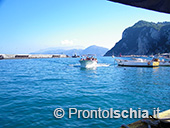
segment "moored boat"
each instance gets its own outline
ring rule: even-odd
[[[82,57],[79,61],[81,65],[81,68],[95,68],[97,66],[97,62],[98,62],[94,55],[89,55],[91,54],[87,55],[82,56]]]
[[[159,64],[159,66],[170,66],[170,61],[160,61]]]
[[[118,66],[136,67],[158,67],[159,65],[159,60],[158,59],[154,59],[150,61],[145,59],[138,58],[134,58],[131,60],[127,60],[119,59],[115,59],[116,62],[117,60]]]
[[[170,53],[164,53],[166,54],[162,54],[162,57],[165,58],[160,61],[160,66],[170,66]]]
[[[145,118],[143,119],[130,124],[126,125],[123,124],[120,128],[170,128],[170,109],[165,111],[164,111],[160,113],[159,113],[158,117],[154,117],[157,115],[150,116],[147,118]]]
[[[80,56],[75,53],[72,57],[73,58],[79,58]]]

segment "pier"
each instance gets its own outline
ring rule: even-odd
[[[0,54],[0,59],[33,59],[38,58],[36,59],[41,58],[67,58],[70,56],[63,54]]]

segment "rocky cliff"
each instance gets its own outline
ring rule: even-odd
[[[139,21],[131,27],[125,29],[122,35],[122,39],[118,42],[116,43],[114,47],[105,54],[105,56],[118,55],[120,54],[125,55],[147,55],[161,53],[170,52],[170,22],[160,22],[156,23],[143,21]]]

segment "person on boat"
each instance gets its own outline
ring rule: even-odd
[[[89,57],[86,57],[86,60],[89,60]]]

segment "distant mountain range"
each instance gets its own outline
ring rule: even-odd
[[[170,52],[170,22],[160,22],[156,23],[144,21],[139,21],[131,27],[125,29],[122,35],[122,39],[118,42],[116,43],[114,47],[105,54],[105,56],[118,55],[120,54],[125,55],[148,55],[162,53]]]
[[[90,46],[84,49],[75,48],[71,49],[67,48],[56,48],[44,49],[30,54],[65,54],[71,56],[75,54],[79,55],[90,54],[95,54],[97,56],[103,56],[109,49],[103,47],[95,46],[97,45],[94,45]]]

